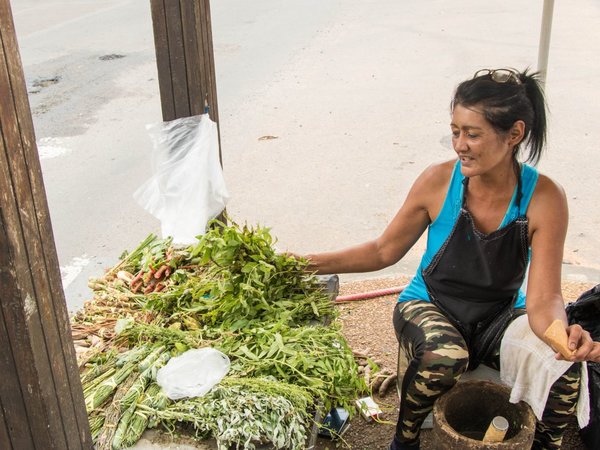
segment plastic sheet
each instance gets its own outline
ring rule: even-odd
[[[197,236],[205,233],[208,222],[220,214],[224,209],[228,199],[228,194],[219,160],[217,124],[204,114],[150,125],[146,127],[153,142],[153,152],[152,156],[153,174],[133,195],[135,200],[146,210],[160,220],[163,237],[172,236],[175,243],[188,244],[195,242]]]
[[[168,363],[157,372],[157,382],[171,400],[176,400],[187,397],[197,397],[205,395],[226,375],[230,366],[230,360],[226,355],[213,348],[191,349],[178,356],[170,359]]]

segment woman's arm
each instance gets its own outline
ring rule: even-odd
[[[560,186],[544,175],[540,175],[536,189],[528,210],[532,255],[530,264],[527,291],[527,311],[530,325],[535,334],[542,339],[545,331],[555,319],[560,319],[566,328],[569,339],[569,349],[577,349],[572,361],[593,360],[600,361],[600,343],[594,343],[589,334],[578,325],[568,326],[561,286],[561,270],[564,246],[568,224],[568,208],[565,193]]]
[[[437,215],[444,199],[452,167],[449,163],[431,166],[427,169],[417,178],[400,209],[381,235],[376,239],[351,247],[336,251],[306,255],[309,262],[309,270],[315,271],[320,274],[368,272],[382,269],[398,262],[415,243],[426,229],[431,220],[432,214]]]

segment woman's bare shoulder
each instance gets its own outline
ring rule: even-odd
[[[567,198],[564,190],[558,182],[546,175],[539,173],[538,180],[527,212],[530,222],[530,230],[534,231],[549,224],[559,225],[565,228],[568,221],[568,209]]]
[[[456,160],[447,161],[432,164],[425,169],[423,171],[415,181],[407,198],[407,203],[413,207],[427,211],[431,221],[436,217],[443,203],[445,197]]]
[[[434,163],[425,168],[414,184],[418,184],[423,188],[430,190],[436,190],[447,187],[457,159]]]
[[[562,186],[556,181],[550,177],[542,173],[539,173],[537,183],[532,198],[532,206],[539,206],[548,207],[557,202],[560,203],[566,202],[566,195]]]

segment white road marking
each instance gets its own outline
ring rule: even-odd
[[[82,271],[84,267],[90,263],[90,258],[89,260],[85,254],[80,257],[76,257],[72,260],[70,265],[60,267],[63,289],[66,289],[76,278]]]
[[[46,159],[54,158],[70,152],[71,152],[71,149],[64,147],[64,143],[60,139],[56,138],[43,138],[38,141],[38,153],[41,160]]]

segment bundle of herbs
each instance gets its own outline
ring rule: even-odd
[[[139,345],[121,353],[111,352],[108,358],[94,358],[88,362],[81,376],[86,406],[93,440],[98,450],[118,449],[133,445],[148,426],[149,418],[147,414],[138,412],[138,404],[144,404],[157,408],[161,405],[166,408],[165,397],[155,383],[157,372],[170,358],[172,354],[163,345]]]
[[[216,222],[196,245],[189,247],[188,261],[205,269],[198,275],[187,276],[180,284],[171,286],[160,293],[147,295],[145,307],[169,317],[188,328],[195,329],[204,325],[215,326],[222,329],[235,330],[267,323],[282,323],[292,326],[303,325],[313,321],[321,322],[334,316],[335,310],[330,298],[317,278],[306,274],[306,261],[276,252],[268,229],[231,226]]]
[[[160,239],[155,234],[150,234],[131,252],[126,251],[122,253],[120,262],[99,278],[91,278],[88,285],[94,292],[95,296],[102,298],[136,303],[144,299],[145,295],[155,292],[160,292],[170,284],[178,284],[187,277],[187,273],[192,273],[201,268],[196,264],[191,263],[189,249],[175,247],[171,238]]]
[[[312,401],[310,395],[302,388],[273,380],[252,378],[242,379],[226,378],[206,395],[173,403],[160,411],[147,406],[141,409],[161,420],[163,424],[174,428],[176,424],[183,422],[191,426],[199,438],[214,437],[219,450],[234,448],[255,449],[257,444],[269,443],[276,449],[299,450],[305,448],[307,437],[307,426],[311,422],[306,410]]]
[[[364,380],[359,376],[355,360],[334,319],[336,314],[330,295],[316,277],[306,273],[306,261],[275,251],[269,230],[214,222],[196,244],[183,248],[174,248],[171,240],[149,235],[132,253],[123,253],[121,261],[101,278],[91,281],[94,297],[73,321],[79,336],[101,323],[104,331],[112,320],[113,334],[108,333],[101,353],[87,359],[82,371],[82,380],[90,421],[98,448],[118,448],[135,443],[145,428],[159,426],[171,429],[177,424],[188,425],[198,437],[213,436],[223,450],[231,445],[251,449],[258,443],[270,442],[277,448],[303,448],[312,414],[319,408],[324,412],[334,405],[351,408],[355,398],[366,390]],[[157,370],[170,358],[192,348],[212,347],[228,355],[231,361],[230,372],[224,380],[203,397],[170,402],[155,383]]]
[[[168,326],[174,322],[171,317],[144,307],[150,292],[160,293],[167,285],[175,289],[189,277],[201,270],[200,266],[189,263],[189,252],[185,249],[174,248],[171,238],[161,239],[151,233],[133,252],[124,252],[119,263],[105,273],[102,277],[90,279],[88,285],[93,292],[93,298],[85,303],[82,309],[75,314],[70,322],[79,363],[84,365],[90,353],[86,350],[102,349],[106,343],[112,340],[116,323],[121,319],[129,318],[139,322]]]
[[[352,352],[342,335],[339,325],[335,323],[328,326],[312,325],[297,327],[292,327],[282,324],[266,324],[262,327],[245,329],[221,333],[209,328],[192,332],[164,328],[131,322],[121,333],[119,339],[126,339],[132,345],[159,345],[182,351],[191,348],[212,347],[228,355],[231,361],[230,376],[238,378],[259,378],[268,377],[306,389],[313,399],[312,407],[319,405],[326,411],[335,405],[351,409],[358,393],[368,390],[363,378],[358,376],[358,368]]]

